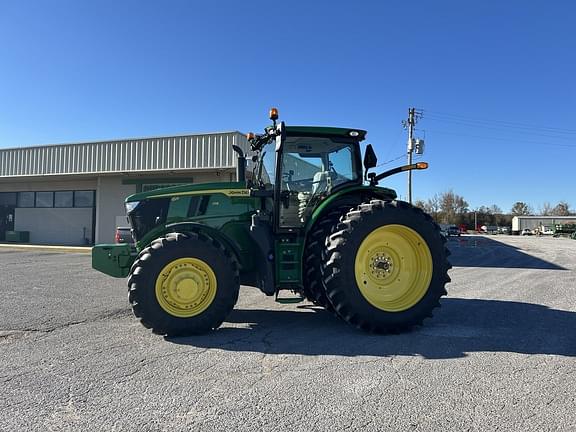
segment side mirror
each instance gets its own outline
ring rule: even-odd
[[[366,148],[363,163],[365,170],[364,176],[364,180],[367,181],[368,179],[368,170],[377,166],[377,157],[375,153],[371,144],[368,144]],[[371,181],[372,183],[372,178]]]
[[[375,153],[371,144],[368,144],[366,148],[363,162],[365,170],[367,171],[368,169],[373,168],[377,166],[377,157]]]

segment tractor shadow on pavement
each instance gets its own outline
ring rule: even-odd
[[[500,268],[544,269],[547,270],[567,270],[566,268],[529,254],[514,246],[483,236],[464,236],[460,237],[451,237],[448,239],[447,246],[451,252],[449,260],[454,267],[477,267]]]
[[[576,357],[576,312],[557,310],[535,304],[507,301],[452,298],[442,300],[442,308],[435,311],[435,317],[411,332],[397,335],[370,335],[355,330],[322,309],[307,307],[291,310],[282,309],[278,310],[243,309],[233,311],[222,328],[208,335],[182,338],[167,338],[171,343],[240,352],[259,352],[267,354],[370,356],[384,357],[397,355],[420,356],[429,359],[443,359],[464,357],[471,352],[506,352],[526,354],[546,354]]]

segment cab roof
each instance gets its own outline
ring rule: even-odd
[[[327,136],[351,138],[361,141],[365,139],[366,131],[361,129],[349,128],[324,127],[318,126],[286,126],[286,132],[287,136]]]

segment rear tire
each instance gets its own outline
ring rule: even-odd
[[[328,258],[324,268],[326,294],[340,317],[356,328],[375,333],[397,333],[421,324],[426,317],[431,317],[433,309],[440,306],[439,299],[446,294],[445,285],[450,279],[447,273],[451,266],[447,260],[449,253],[445,246],[446,240],[441,236],[439,228],[429,215],[405,202],[373,200],[369,203],[363,204],[343,217],[335,233],[328,239]]]
[[[174,233],[156,240],[141,252],[132,267],[128,282],[130,303],[134,313],[145,327],[152,329],[154,333],[170,336],[178,336],[204,333],[220,326],[233,308],[238,298],[239,288],[238,266],[236,261],[222,245],[206,235],[193,233],[187,234]]]
[[[339,222],[340,218],[354,208],[359,204],[359,200],[348,199],[348,200],[336,203],[315,223],[309,233],[305,247],[304,260],[304,286],[303,295],[310,301],[332,312],[333,308],[326,294],[322,272],[322,264],[325,260],[326,256],[326,240],[334,231]]]

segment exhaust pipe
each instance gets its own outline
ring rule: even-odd
[[[238,146],[236,145],[232,145],[233,150],[238,154],[237,165],[236,175],[238,183],[239,182],[245,182],[246,180],[246,158],[244,154],[242,149]]]

